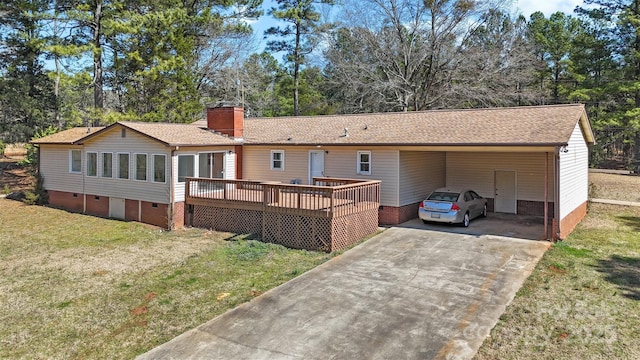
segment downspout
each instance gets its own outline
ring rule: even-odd
[[[554,217],[553,221],[555,226],[555,233],[552,240],[560,240],[560,236],[561,232],[560,227],[560,200],[559,202],[560,196],[560,158],[560,147],[556,145],[554,153]]]
[[[87,157],[86,152],[83,143],[81,150],[81,166],[82,184],[83,206],[83,213],[86,213],[87,206],[86,187],[86,177]],[[82,159],[85,159],[84,163],[83,164]]]
[[[176,150],[180,147],[176,146],[171,150],[170,155],[170,166],[169,177],[168,179],[170,183],[170,191],[169,195],[170,199],[169,207],[168,211],[169,227],[170,230],[174,230],[175,226],[175,218],[174,220],[175,212],[174,208],[175,206],[175,200],[174,196],[175,192],[174,187],[174,158]]]
[[[549,239],[548,224],[548,169],[549,161],[548,156],[548,152],[545,152],[545,168],[544,172],[545,176],[544,177],[544,239]]]

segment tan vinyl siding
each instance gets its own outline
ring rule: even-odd
[[[117,153],[129,153],[130,179],[118,179],[115,171],[112,178],[102,178],[100,170],[97,177],[85,177],[84,193],[89,194],[161,203],[170,203],[170,160],[171,152],[170,148],[159,142],[131,131],[126,131],[126,137],[121,137],[121,130],[119,126],[87,142],[84,146],[84,152],[95,152],[99,154],[98,158],[101,159],[100,152],[110,152],[114,154],[113,168],[117,169]],[[166,165],[165,183],[159,183],[153,182],[153,155],[166,155]],[[141,181],[133,180],[135,176],[135,154],[147,154],[147,181]]]
[[[243,149],[243,177],[248,180],[267,181],[277,181],[287,183],[294,179],[301,179],[303,184],[308,184],[308,166],[309,150],[317,149],[310,147],[260,147],[248,146]],[[284,150],[284,170],[271,170],[271,150]],[[325,154],[325,169],[326,169],[328,154]]]
[[[446,162],[446,186],[457,188],[470,188],[476,191],[482,196],[490,198],[494,197],[495,170],[512,170],[516,171],[517,200],[544,201],[545,153],[458,153],[448,152]],[[548,173],[549,189],[548,200],[553,201],[553,156],[549,155]]]
[[[560,187],[559,191],[560,197],[560,218],[562,219],[578,207],[588,200],[588,148],[586,144],[581,130],[579,124],[577,124],[570,138],[567,148],[568,152],[560,152],[560,167],[559,171],[560,177]]]
[[[320,149],[316,147],[254,146],[246,146],[243,150],[243,175],[245,179],[258,180],[279,181],[287,183],[294,179],[301,179],[303,183],[308,183],[309,163],[309,150],[324,150],[325,176],[329,177],[362,179],[369,180],[381,180],[381,205],[392,206],[399,206],[398,196],[399,180],[399,150],[390,148],[360,147],[324,147]],[[371,151],[371,175],[357,175],[357,151]],[[270,154],[271,150],[285,150],[285,156],[284,171],[270,170]]]
[[[429,193],[437,188],[445,186],[446,178],[446,156],[444,152],[418,152],[400,151],[400,184],[399,188],[400,200],[400,206],[416,203],[424,199]]]
[[[44,185],[45,189],[50,190],[78,193],[82,193],[83,178],[83,174],[74,173],[70,173],[70,149],[81,150],[82,156],[82,172],[85,170],[85,155],[81,146],[63,145],[52,145],[42,144],[40,147],[40,172],[44,179]]]
[[[224,161],[225,165],[224,172],[224,178],[234,180],[236,175],[235,166],[235,162],[236,154],[234,153],[228,154],[234,150],[233,147],[210,147],[184,148],[182,147],[174,153],[172,164],[173,164],[174,194],[174,201],[181,202],[185,200],[185,183],[178,183],[178,155],[194,155],[194,177],[197,177],[199,170],[198,154],[204,152],[225,152]]]

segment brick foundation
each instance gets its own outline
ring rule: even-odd
[[[417,214],[420,202],[399,207],[382,206],[379,212],[379,225],[395,225],[417,218]],[[534,216],[544,216],[544,202],[519,200],[517,202],[517,215]],[[487,208],[488,212],[494,212],[494,199],[490,198],[487,198]],[[554,217],[554,206],[553,202],[548,202],[548,215],[550,219]]]
[[[575,228],[579,222],[583,219],[587,212],[587,202],[585,202],[579,206],[566,216],[560,221],[560,239],[565,239]]]
[[[517,215],[540,216],[544,216],[544,202],[536,201],[530,201],[518,200],[517,203]],[[553,218],[554,214],[554,202],[548,202],[547,205],[549,218]]]
[[[109,197],[105,196],[90,195],[85,195],[86,199],[86,213],[92,215],[103,217],[109,217]]]
[[[164,228],[169,228],[168,213],[168,204],[154,203],[142,201],[140,202],[141,210],[141,222],[158,226]]]
[[[417,217],[419,205],[421,203],[417,203],[411,204],[400,207],[385,206],[381,206],[378,213],[379,223],[381,225],[396,225],[408,221]]]
[[[76,212],[83,212],[84,208],[83,194],[65,192],[49,190],[48,193],[48,198],[49,204],[53,207],[60,208],[71,211]]]
[[[130,221],[138,221],[140,220],[139,215],[139,201],[126,199],[125,202],[125,220]]]

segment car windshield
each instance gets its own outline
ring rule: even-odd
[[[459,196],[459,193],[445,192],[434,192],[429,196],[427,200],[432,200],[443,201],[456,202]]]

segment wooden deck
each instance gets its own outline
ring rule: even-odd
[[[286,209],[290,212],[304,213],[308,215],[310,211],[325,214],[322,216],[340,216],[364,209],[377,208],[379,204],[379,181],[357,181],[348,179],[344,179],[342,184],[338,179],[317,178],[313,181],[319,184],[331,184],[335,186],[315,185],[303,185],[235,180],[188,178],[186,186],[186,200],[189,205],[202,205],[227,206],[235,208],[260,209],[268,208],[275,209]]]
[[[302,185],[236,180],[188,178],[186,184],[186,203],[192,211],[191,225],[226,231],[244,233],[248,232],[260,235],[265,241],[280,243],[286,246],[316,250],[335,250],[344,247],[377,230],[378,220],[377,216],[380,194],[380,181],[365,181],[348,179],[314,178],[314,185]]]

